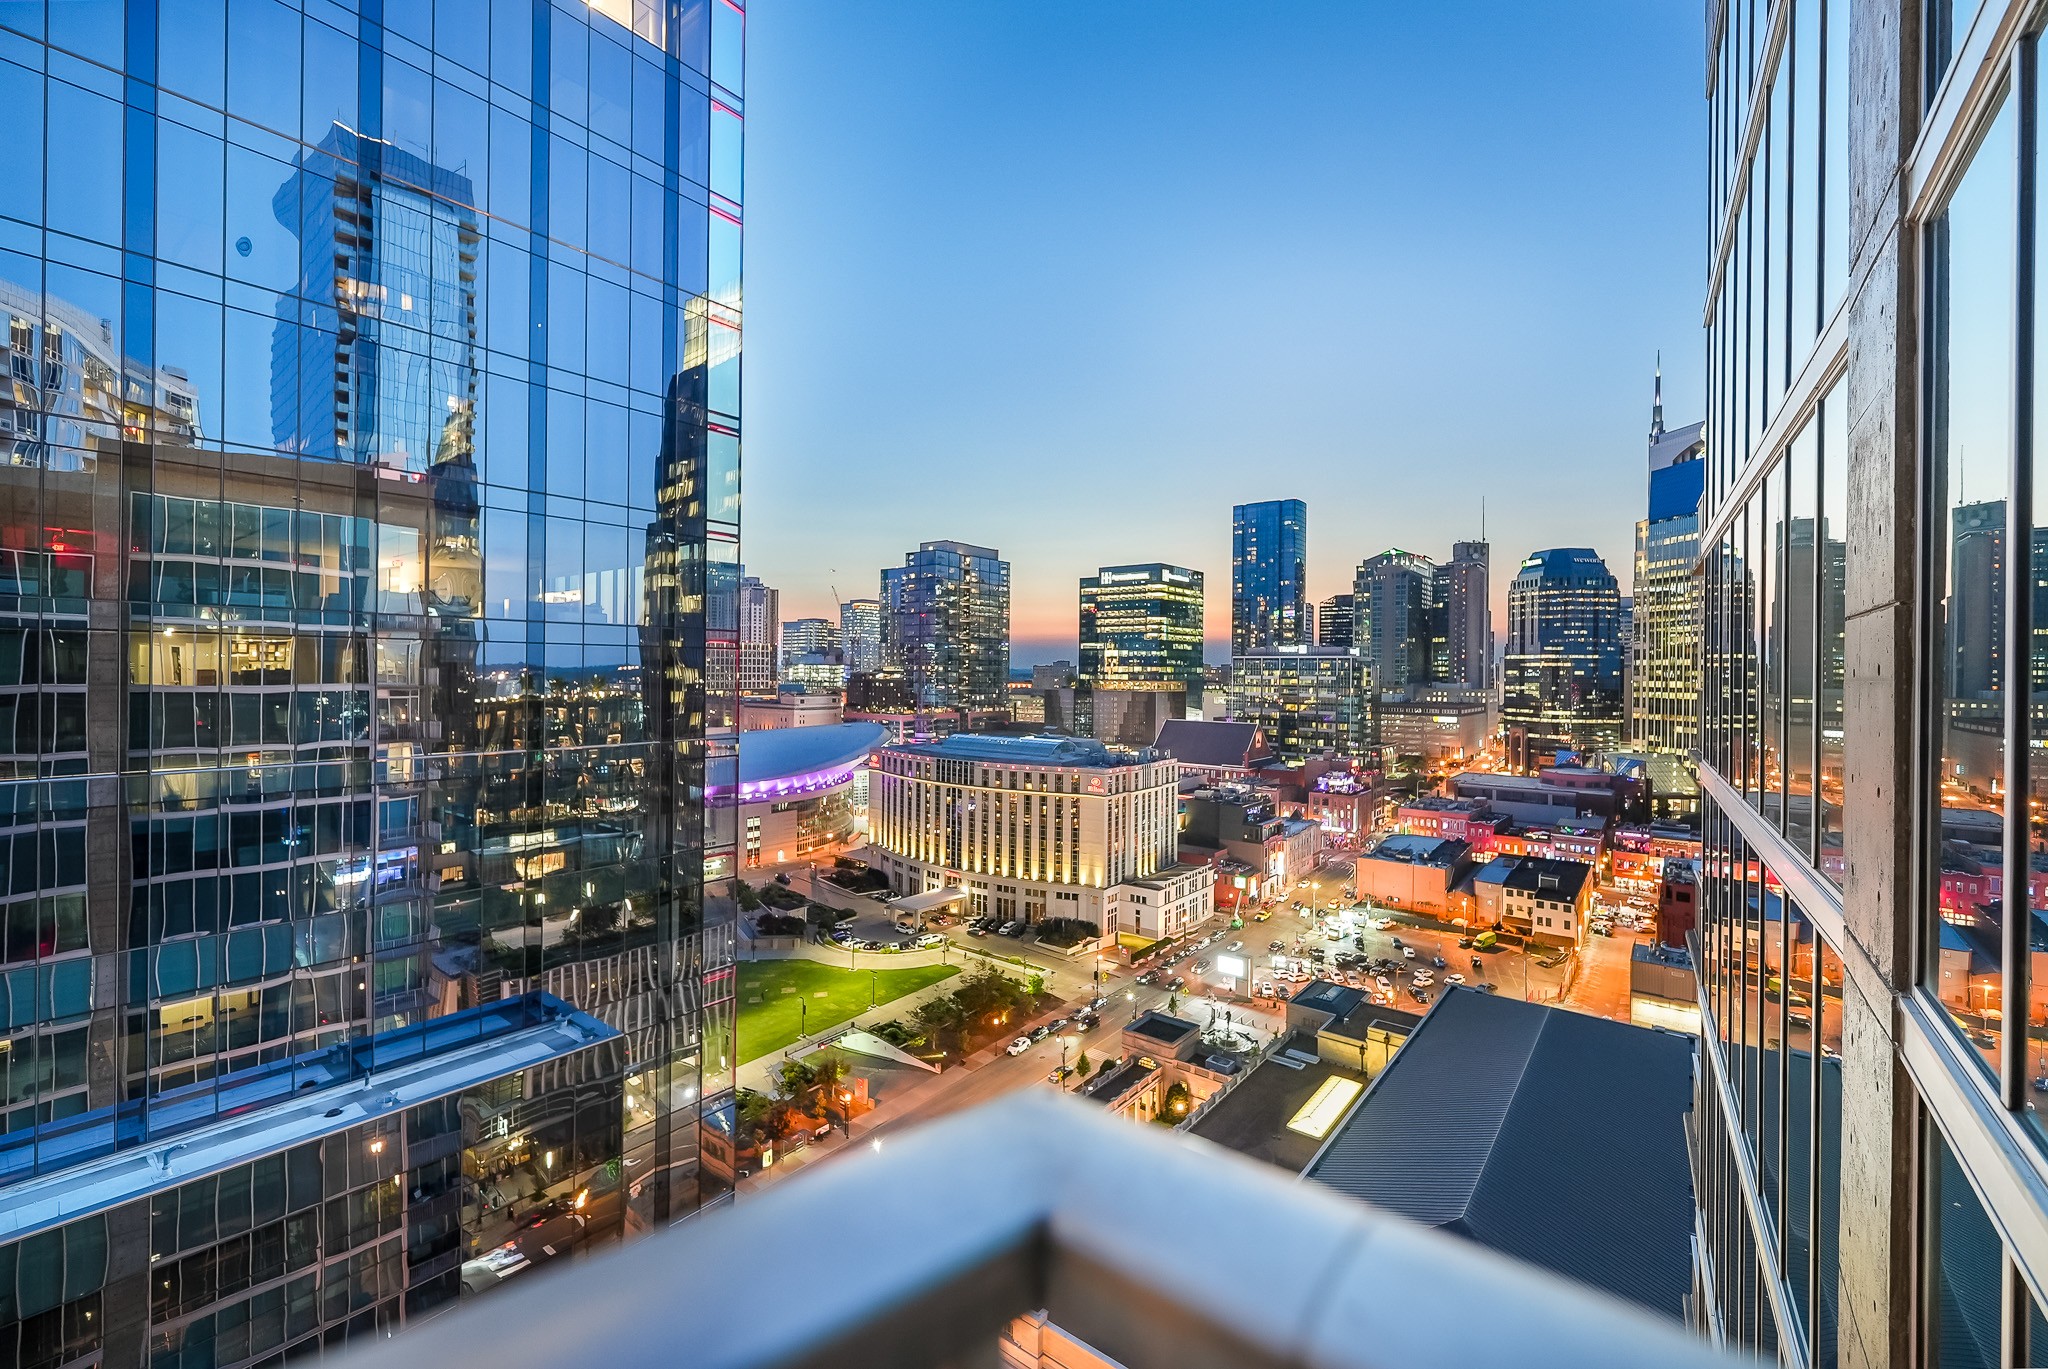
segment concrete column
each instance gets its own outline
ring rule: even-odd
[[[1916,801],[1912,780],[1916,635],[1918,385],[1917,246],[1905,222],[1903,166],[1919,123],[1918,0],[1856,0],[1850,37],[1850,305],[1846,435],[1829,432],[1826,441],[1849,443],[1845,721],[1851,743],[1845,752],[1845,922],[1839,1208],[1838,1356],[1842,1369],[1904,1369],[1913,1363],[1910,1309],[1915,1305],[1913,1092],[1894,1048],[1894,995],[1911,988],[1915,937]]]

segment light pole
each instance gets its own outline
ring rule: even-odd
[[[807,1037],[807,1001],[800,997],[799,1001],[800,1015],[800,1039]]]
[[[878,970],[871,970],[871,1010],[877,1006],[878,1000]]]

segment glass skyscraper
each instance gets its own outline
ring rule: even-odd
[[[1614,749],[1623,732],[1623,651],[1619,586],[1601,558],[1588,548],[1560,548],[1530,554],[1510,583],[1501,718],[1510,733],[1511,750],[1529,756],[1560,749]]]
[[[1706,836],[1701,921],[1693,943],[1704,1015],[1694,1143],[1699,1232],[1694,1314],[1709,1333],[1793,1364],[1990,1369],[2048,1359],[2048,1131],[2039,1108],[2048,1089],[2047,765],[2048,595],[2043,593],[2048,519],[2039,467],[2041,273],[2038,7],[2013,0],[1780,0],[1776,5],[1709,5],[1708,421],[1697,569],[1704,613],[1700,785]]]
[[[701,797],[734,771],[743,12],[708,0],[431,0],[166,6],[130,4],[0,3],[0,342],[10,377],[0,409],[0,712],[5,712],[4,1093],[0,1093],[0,1334],[22,1362],[220,1366],[383,1332],[588,1240],[650,1231],[727,1193],[733,1057],[733,820]],[[57,1208],[39,1198],[131,1151],[130,1179]],[[373,1118],[353,1101],[373,1074],[390,1102]]]
[[[1313,608],[1306,591],[1306,506],[1301,500],[1279,500],[1235,506],[1233,513],[1232,606],[1232,653],[1236,655],[1284,646],[1310,645],[1313,640]]]
[[[1192,704],[1201,701],[1203,657],[1203,577],[1201,572],[1158,563],[1101,568],[1098,574],[1081,578],[1079,596],[1079,677],[1089,687],[1110,689],[1181,688]]]
[[[887,665],[901,671],[909,681],[917,707],[990,713],[1007,711],[1010,646],[1009,609],[1009,564],[994,550],[954,541],[935,541],[906,554],[904,566],[884,569],[881,574]]]
[[[1637,523],[1633,575],[1633,625],[1628,690],[1629,740],[1632,745],[1663,753],[1689,755],[1698,742],[1700,659],[1700,595],[1694,572],[1698,549],[1699,511],[1705,465],[1703,423],[1663,432],[1660,418],[1650,435],[1647,518]]]

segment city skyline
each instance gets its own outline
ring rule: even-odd
[[[1303,497],[1318,531],[1307,569],[1311,601],[1349,591],[1358,561],[1396,545],[1443,557],[1482,526],[1496,549],[1493,616],[1504,622],[1507,568],[1540,547],[1590,545],[1627,581],[1643,483],[1639,460],[1659,348],[1672,426],[1704,417],[1696,226],[1704,211],[1696,153],[1706,133],[1696,82],[1675,76],[1668,54],[1698,45],[1689,11],[1589,4],[1563,24],[1547,13],[1386,14],[1311,6],[1284,26],[1160,25],[1147,16],[1089,13],[1090,44],[1060,42],[1074,14],[918,7],[874,17],[792,2],[753,16],[750,199],[770,206],[749,241],[749,385],[764,417],[750,429],[748,568],[782,589],[788,616],[832,615],[834,597],[868,596],[907,540],[953,536],[1010,551],[1015,663],[1074,656],[1073,583],[1102,565],[1164,560],[1208,576],[1207,656],[1226,657],[1231,506],[1277,496]],[[1315,101],[1277,142],[1263,120],[1224,121],[1213,91],[1281,67]],[[1259,203],[1290,205],[1280,216],[1193,192],[1210,161],[1268,159]],[[1256,347],[1197,302],[1229,280],[1260,282]],[[1087,185],[1090,212],[1073,216],[1019,186]],[[1048,296],[1087,299],[1086,328],[1044,307]],[[1108,80],[1128,95],[1105,106],[1084,96]],[[890,301],[880,347],[870,300]],[[1384,144],[1385,122],[1399,118],[1403,141]],[[1303,477],[1276,489],[1283,465]]]

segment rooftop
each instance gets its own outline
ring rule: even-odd
[[[1305,1174],[1338,1191],[1557,1272],[1673,1319],[1680,1318],[1691,1287],[1692,1187],[1685,1125],[1693,1097],[1693,1040],[1685,1035],[1638,1027],[1460,988],[1448,988]]]
[[[957,733],[936,742],[898,744],[886,748],[889,752],[1008,765],[1066,768],[1117,768],[1137,765],[1156,758],[1149,753],[1114,751],[1095,740],[1054,736],[1004,736],[976,733]]]
[[[1317,979],[1300,989],[1291,999],[1293,1005],[1329,1014],[1334,1019],[1342,1019],[1368,997],[1364,991],[1327,980]]]
[[[888,730],[880,724],[865,721],[805,727],[778,728],[740,733],[738,774],[743,793],[747,787],[802,779],[855,766],[884,740]]]
[[[1504,887],[1535,892],[1554,892],[1568,899],[1575,899],[1592,873],[1591,867],[1580,862],[1529,856],[1516,858],[1513,869],[1504,878]]]
[[[1361,1087],[1368,1081],[1358,1070],[1327,1064],[1314,1057],[1314,1039],[1308,1039],[1263,1062],[1227,1093],[1207,1106],[1189,1130],[1200,1138],[1298,1175],[1317,1153],[1330,1130],[1320,1119],[1305,1119],[1300,1127],[1291,1125],[1330,1079],[1338,1079]],[[1342,1119],[1342,1111],[1329,1124]]]
[[[1199,1031],[1198,1024],[1155,1010],[1149,1010],[1136,1018],[1124,1028],[1125,1032],[1138,1035],[1165,1045],[1172,1045]]]
[[[1414,865],[1448,867],[1457,863],[1471,848],[1463,841],[1412,834],[1395,834],[1382,839],[1374,848],[1360,854],[1361,859],[1369,858]]]
[[[1257,725],[1247,722],[1170,719],[1164,722],[1154,744],[1155,748],[1186,764],[1209,767],[1242,767],[1266,753]]]
[[[153,1099],[147,1113],[127,1105],[82,1115],[37,1131],[15,1133],[0,1160],[0,1242],[10,1242],[56,1225],[331,1134],[382,1116],[554,1060],[597,1043],[620,1038],[616,1030],[547,994],[535,993],[492,1003],[407,1028],[339,1044],[314,1055],[274,1062],[213,1080],[178,1098]]]

